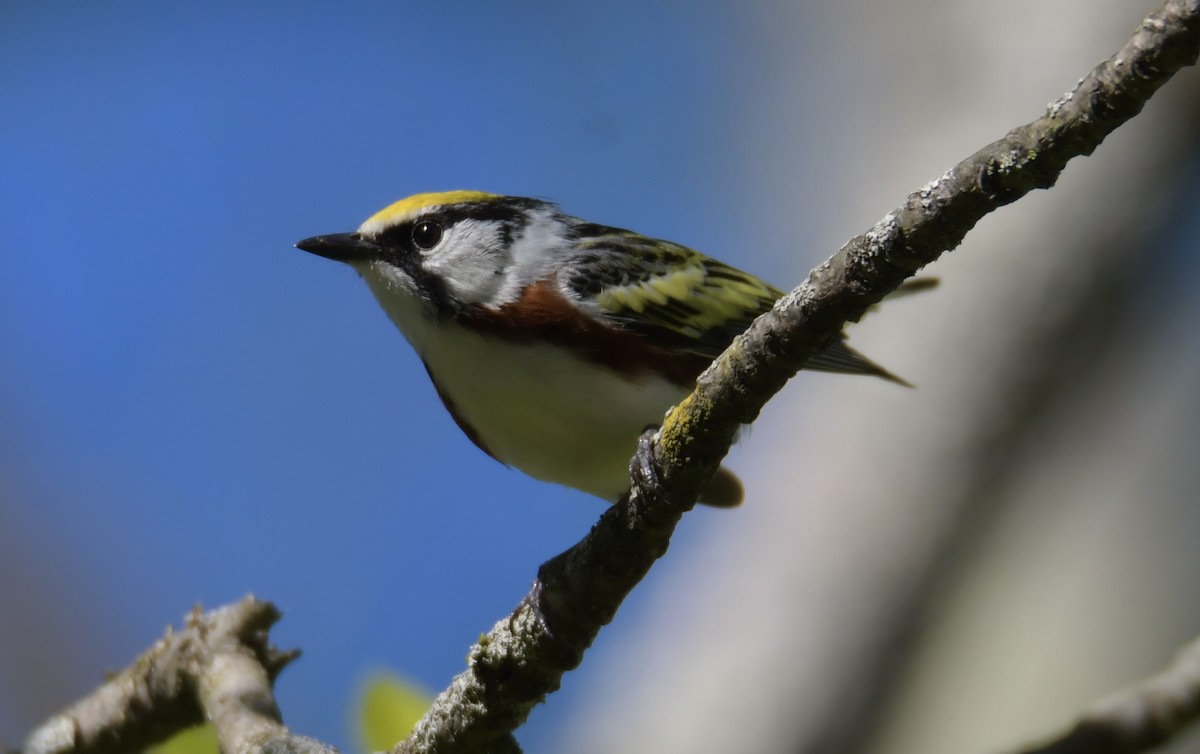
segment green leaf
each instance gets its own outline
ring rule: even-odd
[[[145,754],[219,754],[219,747],[217,737],[211,725],[206,724],[184,730],[165,742],[149,749]]]
[[[432,702],[432,695],[416,684],[393,673],[382,671],[370,676],[363,686],[358,715],[358,737],[365,752],[385,751],[408,736],[414,726]]]

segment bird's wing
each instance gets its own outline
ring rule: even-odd
[[[560,279],[573,298],[604,320],[639,335],[652,344],[667,351],[688,353],[714,359],[757,317],[770,309],[783,292],[747,273],[678,244],[645,237],[630,231],[586,224]],[[806,369],[855,374],[869,374],[907,384],[838,340],[804,364]]]
[[[578,240],[572,260],[559,278],[575,299],[604,320],[635,333],[664,350],[697,354],[712,359],[724,350],[737,334],[745,330],[753,319],[769,309],[782,293],[748,274],[682,246],[617,229],[607,228]]]

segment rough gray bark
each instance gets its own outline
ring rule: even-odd
[[[282,652],[267,644],[267,630],[280,616],[273,606],[250,597],[208,613],[191,612],[182,631],[170,632],[128,667],[111,677],[96,691],[44,723],[29,736],[20,754],[123,754],[144,749],[184,729],[208,720],[213,724],[224,752],[234,754],[264,751],[328,754],[334,749],[307,738],[291,735],[282,724],[272,689],[275,677],[299,652]]]

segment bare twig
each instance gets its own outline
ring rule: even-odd
[[[588,536],[574,547],[543,565],[533,589],[508,619],[502,621],[470,652],[469,667],[435,702],[412,736],[394,752],[486,750],[509,736],[543,697],[557,687],[562,673],[577,666],[601,627],[612,618],[621,601],[667,548],[672,530],[724,457],[739,426],[753,421],[767,400],[814,354],[831,341],[848,321],[854,321],[916,271],[956,245],[981,217],[1037,188],[1051,187],[1071,157],[1090,154],[1110,132],[1138,113],[1150,96],[1183,66],[1194,64],[1200,48],[1200,1],[1172,0],[1146,19],[1120,52],[1100,65],[1036,121],[1016,129],[909,196],[906,202],[866,233],[851,240],[733,343],[699,380],[696,390],[667,416],[660,434],[644,437],[633,465],[633,488],[629,498],[605,512]]]
[[[1019,754],[1136,754],[1163,745],[1200,717],[1200,640],[1196,640],[1182,650],[1174,663],[1163,672],[1086,710],[1070,728],[1046,742],[1022,749]]]
[[[281,723],[270,686],[281,671],[299,652],[282,652],[267,644],[267,630],[280,616],[275,606],[248,596],[239,602],[204,614],[195,609],[187,618],[184,631],[171,631],[127,668],[119,672],[89,696],[47,721],[30,735],[21,754],[115,754],[141,750],[185,728],[212,720],[225,753],[248,752],[272,740],[292,746],[289,751],[327,754],[333,750],[312,740],[290,735]]]
[[[239,604],[212,612],[198,661],[192,670],[201,706],[214,727],[223,753],[228,754],[248,754],[260,752],[288,752],[292,754],[336,754],[336,750],[316,740],[292,734],[283,724],[273,693],[273,683],[283,665],[298,656],[298,652],[280,653],[267,645],[266,631],[280,616],[272,605],[247,598]],[[238,625],[222,619],[224,610],[236,610],[247,604],[258,609],[257,620]]]

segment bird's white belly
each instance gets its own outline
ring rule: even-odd
[[[647,426],[660,424],[667,410],[689,392],[650,373],[637,382],[593,362],[585,361],[568,348],[549,344],[518,344],[495,337],[483,337],[453,322],[435,317],[408,289],[410,284],[389,266],[372,263],[357,267],[387,314],[421,356],[443,396],[450,401],[459,420],[470,427],[487,450],[499,460],[539,479],[559,483],[615,502],[629,487],[629,462],[636,449],[637,438]]]
[[[581,358],[566,348],[548,344],[524,345],[482,337],[452,324],[437,328],[437,334],[417,347],[440,390],[452,403],[461,420],[472,427],[481,442],[495,457],[535,478],[563,484],[615,502],[629,486],[629,461],[636,448],[637,437],[650,424],[660,424],[666,411],[688,393],[660,377],[647,375],[637,384],[622,375]]]

